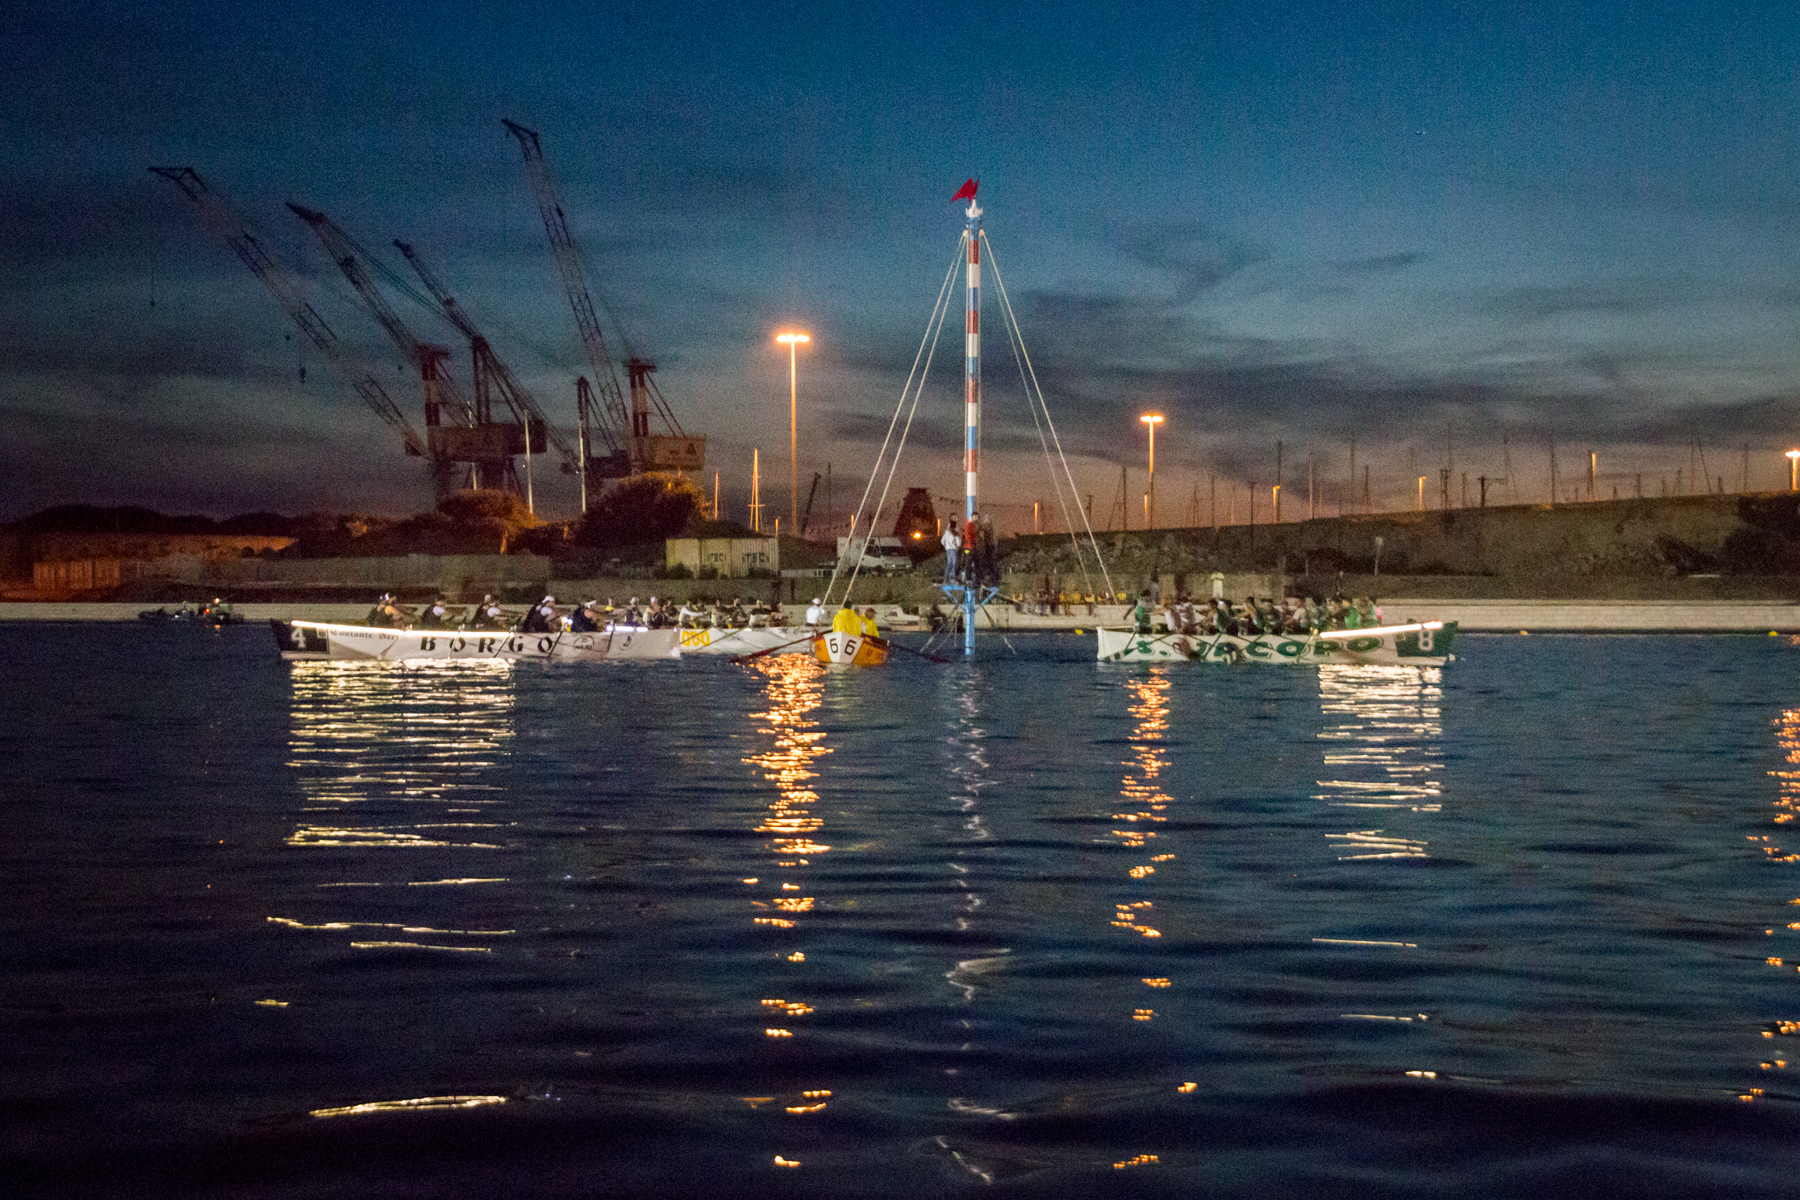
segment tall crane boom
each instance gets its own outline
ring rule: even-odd
[[[577,248],[574,243],[555,184],[544,159],[538,133],[515,122],[502,119],[506,128],[520,143],[532,189],[537,200],[557,269],[573,309],[579,333],[605,407],[597,426],[611,453],[609,462],[601,460],[602,474],[619,474],[620,459],[631,473],[649,470],[699,470],[704,467],[705,438],[685,433],[650,378],[656,364],[634,356],[627,362],[631,383],[631,403],[628,411],[603,336]],[[653,407],[669,430],[668,435],[650,433],[650,414]],[[590,403],[582,400],[579,411],[584,443],[589,422]]]
[[[491,381],[507,405],[521,420],[533,422],[533,442],[538,441],[538,427],[570,471],[581,471],[580,451],[547,419],[530,393],[516,380],[468,315],[456,302],[438,275],[429,267],[411,244],[396,238],[393,243],[411,265],[438,304],[443,316],[455,326],[471,344],[478,416],[483,407],[484,381]]]
[[[224,201],[208,188],[192,167],[150,167],[151,172],[172,181],[194,203],[203,223],[223,239],[277,300],[308,339],[345,374],[356,394],[381,418],[400,433],[408,455],[429,456],[427,445],[358,354],[342,342],[267,250],[250,225]]]
[[[427,426],[440,425],[442,400],[448,398],[453,423],[468,426],[475,424],[475,413],[442,365],[449,355],[447,348],[424,343],[406,326],[371,279],[364,263],[370,256],[352,237],[323,213],[291,202],[286,206],[316,234],[339,269],[405,357],[417,367],[424,388]]]
[[[629,425],[629,417],[618,381],[557,190],[544,158],[537,132],[505,118],[502,123],[521,145],[528,177],[541,213],[555,263],[574,313],[578,330],[603,406],[593,423],[609,450],[616,454],[622,451],[621,439]]]

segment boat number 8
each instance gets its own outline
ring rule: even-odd
[[[1434,631],[1428,628],[1420,631],[1418,637],[1418,646],[1421,651],[1428,653],[1434,650]]]

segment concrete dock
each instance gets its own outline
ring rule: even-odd
[[[1411,599],[1383,598],[1381,606],[1385,620],[1454,620],[1465,632],[1723,633],[1800,633],[1800,603],[1750,600],[1734,601],[1493,600]],[[1128,606],[1099,604],[1091,615],[1083,607],[1073,613],[1043,614],[1015,609],[1009,604],[989,605],[983,625],[1017,631],[1066,631],[1126,623]],[[0,621],[136,621],[144,603],[0,603]],[[368,613],[367,604],[293,602],[239,604],[233,609],[251,623],[271,618],[358,622]],[[895,605],[876,604],[877,615],[884,625],[901,629],[920,623]]]

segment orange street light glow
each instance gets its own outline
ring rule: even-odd
[[[796,356],[797,344],[810,343],[810,336],[797,330],[779,333],[774,340],[790,349],[790,511],[791,533],[796,536],[801,534],[797,490],[797,371]]]

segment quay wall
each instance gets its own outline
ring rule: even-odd
[[[1402,597],[1381,600],[1384,616],[1390,620],[1455,620],[1465,632],[1717,633],[1800,634],[1800,603],[1753,601],[1577,601],[1520,599],[1465,600]],[[1041,614],[996,604],[985,610],[978,627],[1021,632],[1091,630],[1096,624],[1119,625],[1127,621],[1127,605],[1098,605],[1091,616],[1082,605],[1075,613]],[[0,603],[0,623],[28,621],[135,621],[144,604],[135,603]],[[369,610],[366,603],[293,602],[246,603],[233,606],[250,623],[272,618],[359,622]],[[883,623],[903,629],[907,623],[900,606],[873,602]]]

